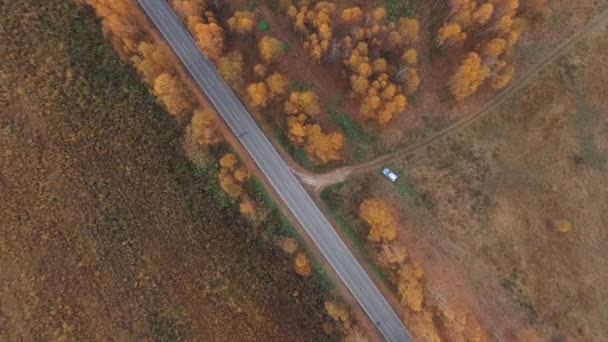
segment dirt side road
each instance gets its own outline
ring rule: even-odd
[[[375,170],[380,171],[380,167],[388,163],[395,158],[399,158],[420,150],[442,139],[463,129],[491,112],[514,94],[526,86],[546,67],[584,38],[589,33],[596,29],[608,19],[608,9],[600,13],[582,29],[562,43],[536,65],[526,74],[519,78],[502,92],[498,94],[480,110],[463,117],[444,129],[418,142],[403,147],[372,160],[361,164],[342,167],[323,174],[316,174],[297,166],[292,166],[295,172],[305,184],[319,190],[330,185],[339,183],[352,176],[371,172]]]

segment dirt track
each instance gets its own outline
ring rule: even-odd
[[[582,40],[586,34],[597,28],[604,21],[608,19],[608,10],[604,10],[594,18],[582,29],[563,42],[554,50],[534,66],[530,68],[529,72],[518,79],[476,112],[463,117],[444,129],[431,136],[365,163],[356,165],[342,167],[323,174],[316,174],[298,167],[293,169],[303,183],[319,191],[330,185],[339,183],[354,175],[371,172],[379,169],[382,165],[387,163],[394,158],[401,158],[405,155],[411,154],[424,148],[447,136],[468,126],[491,112],[506,100],[529,84],[544,68],[566,52],[578,42]]]

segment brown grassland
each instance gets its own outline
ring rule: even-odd
[[[329,208],[350,232],[356,241],[366,241],[367,228],[358,218],[357,208],[363,199],[373,197],[385,199],[398,209],[400,221],[398,232],[411,257],[425,269],[425,296],[436,302],[460,302],[476,312],[484,327],[503,340],[539,340],[600,341],[608,339],[608,292],[604,285],[608,279],[608,92],[605,82],[608,77],[608,25],[604,24],[589,34],[569,52],[545,68],[531,84],[516,93],[480,121],[412,155],[399,157],[388,165],[402,177],[393,185],[378,174],[368,174],[326,189],[322,196]],[[379,256],[378,244],[364,242],[362,247],[375,257]]]
[[[220,191],[215,178],[197,171],[180,153],[182,130],[156,102],[132,68],[121,62],[103,36],[90,8],[78,8],[72,1],[23,1],[3,1],[0,7],[0,44],[3,58],[0,73],[0,340],[201,340],[212,341],[295,340],[303,341],[332,339],[321,330],[324,322],[323,290],[293,273],[291,263],[273,243],[264,243],[251,234],[252,227],[233,207],[215,199]]]

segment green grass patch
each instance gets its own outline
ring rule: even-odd
[[[306,91],[310,89],[310,85],[305,82],[301,80],[293,80],[290,86],[292,91],[300,91],[298,92]]]
[[[325,110],[333,123],[341,127],[344,133],[345,137],[349,140],[350,144],[353,148],[351,155],[351,159],[355,162],[366,160],[372,152],[373,148],[376,141],[375,137],[365,132],[359,123],[352,120],[349,116],[341,114],[331,107],[330,109]]]
[[[387,14],[388,20],[395,21],[402,17],[412,17],[416,16],[418,9],[418,4],[419,0],[381,0],[381,4],[385,7]]]
[[[399,167],[393,164],[386,166],[400,177],[393,184],[395,190],[399,195],[401,197],[405,199],[413,199],[417,197],[418,193],[417,194],[414,184],[410,180],[406,171]]]
[[[343,130],[346,137],[358,143],[369,143],[373,140],[371,136],[365,133],[362,127],[357,123],[352,120],[349,116],[341,114],[336,111],[330,108],[327,112],[331,120],[337,125],[341,126]]]

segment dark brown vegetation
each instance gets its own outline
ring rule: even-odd
[[[608,293],[603,285],[608,281],[608,173],[608,95],[605,83],[608,73],[605,61],[608,50],[608,26],[605,22],[590,33],[568,53],[549,65],[530,85],[516,93],[481,121],[411,156],[404,156],[388,165],[402,177],[394,185],[374,173],[327,190],[324,194],[328,204],[353,230],[360,241],[368,235],[367,225],[356,217],[360,202],[371,196],[383,198],[397,207],[403,223],[399,230],[411,255],[426,269],[437,269],[424,274],[430,276],[424,293],[444,303],[468,297],[487,328],[505,340],[547,341],[551,340],[600,341],[607,340],[606,312]],[[375,245],[369,244],[368,249],[372,255],[380,254]]]
[[[318,289],[294,275],[290,262],[271,244],[260,241],[230,203],[214,201],[221,191],[207,171],[197,171],[179,154],[182,132],[139,81],[135,71],[123,64],[104,41],[91,10],[79,9],[70,1],[4,1],[0,7],[0,44],[3,50],[3,62],[0,66],[0,263],[0,340],[107,340],[111,339],[162,340],[322,340],[327,338],[320,329],[323,321],[323,296]]]

